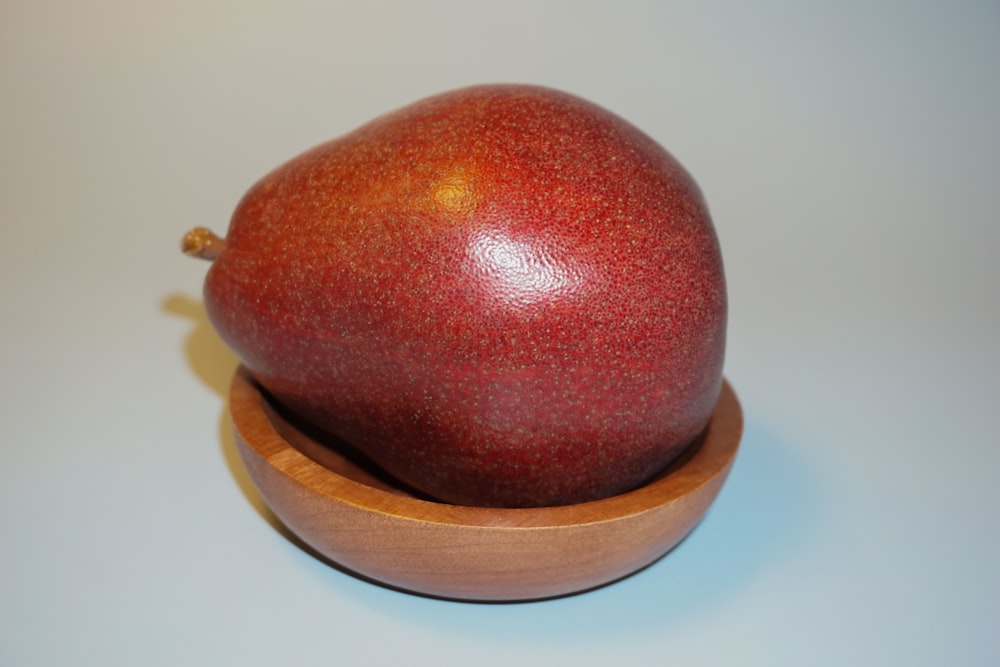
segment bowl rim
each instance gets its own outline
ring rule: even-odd
[[[570,505],[518,508],[461,506],[392,493],[349,478],[322,465],[304,453],[279,433],[274,421],[283,419],[270,405],[271,400],[256,382],[247,368],[241,364],[233,377],[230,389],[230,413],[233,425],[242,440],[272,467],[312,493],[374,513],[428,523],[475,527],[523,529],[563,528],[619,520],[672,504],[684,502],[684,498],[728,472],[737,452],[743,429],[742,409],[734,390],[726,379],[722,380],[718,401],[702,437],[652,480],[633,490],[606,498]]]

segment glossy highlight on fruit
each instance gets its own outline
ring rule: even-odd
[[[488,84],[437,95],[400,109],[292,159],[256,183],[238,204],[224,241],[204,230],[193,230],[185,240],[186,252],[213,260],[205,285],[205,305],[213,325],[264,389],[294,414],[356,448],[401,481],[439,501],[464,505],[518,507],[579,503],[633,490],[659,471],[697,438],[708,422],[721,388],[726,326],[726,290],[719,244],[702,194],[686,170],[657,143],[625,120],[578,97],[538,86]]]

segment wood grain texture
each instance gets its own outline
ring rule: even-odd
[[[313,549],[336,564],[380,583],[416,593],[460,600],[509,601],[548,598],[583,591],[620,579],[654,562],[680,542],[703,517],[724,483],[735,457],[742,433],[742,411],[732,387],[726,382],[704,439],[654,480],[634,491],[602,500],[566,506],[523,509],[502,509],[456,506],[421,499],[365,465],[332,440],[313,434],[284,416],[241,367],[234,377],[229,401],[239,452],[263,499],[288,528]]]

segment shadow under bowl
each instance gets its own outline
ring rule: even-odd
[[[459,506],[422,499],[359,462],[355,455],[293,423],[241,367],[231,383],[230,406],[238,449],[252,479],[267,505],[299,539],[334,564],[387,586],[434,597],[472,601],[517,601],[550,598],[581,592],[621,579],[651,564],[676,546],[701,520],[720,491],[735,458],[743,428],[742,411],[734,391],[726,381],[704,437],[649,483],[633,491],[596,501],[553,507],[505,509]]]

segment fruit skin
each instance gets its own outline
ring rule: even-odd
[[[721,389],[727,307],[724,275],[718,240],[700,190],[684,168],[651,138],[612,113],[574,96],[537,86],[489,85],[462,89],[421,100],[294,158],[253,185],[234,212],[224,245],[205,278],[206,309],[213,324],[261,385],[290,410],[355,446],[395,477],[441,501],[467,505],[518,507],[579,503],[633,490],[659,471],[704,430]]]

